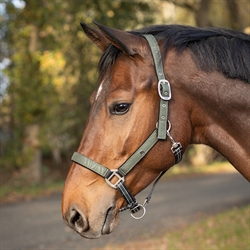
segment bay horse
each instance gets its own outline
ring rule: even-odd
[[[111,233],[119,223],[119,212],[129,209],[133,217],[140,218],[146,213],[145,207],[151,196],[152,191],[143,204],[138,204],[134,196],[156,179],[156,183],[163,173],[179,161],[189,144],[207,144],[222,154],[246,179],[250,182],[250,36],[236,31],[218,28],[199,28],[177,25],[159,25],[147,27],[140,30],[127,32],[112,28],[96,23],[97,29],[82,23],[82,27],[87,36],[98,46],[103,53],[99,63],[99,82],[97,88],[90,97],[91,109],[79,148],[72,158],[72,164],[65,183],[62,200],[62,212],[65,222],[80,235],[87,238],[98,238],[102,235]],[[139,211],[140,216],[135,215]]]

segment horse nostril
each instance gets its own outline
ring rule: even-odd
[[[81,215],[75,210],[74,209],[71,213],[70,223],[71,225],[75,225],[77,223],[81,223],[82,219],[81,220]]]
[[[81,233],[88,230],[88,223],[85,217],[82,212],[74,207],[70,209],[70,212],[68,218],[68,222],[71,227],[79,233]]]

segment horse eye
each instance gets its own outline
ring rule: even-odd
[[[113,109],[111,110],[111,114],[116,115],[122,115],[128,112],[129,109],[131,104],[125,103],[120,103],[122,104],[118,104],[114,105]]]

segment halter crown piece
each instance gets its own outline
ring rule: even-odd
[[[139,204],[133,196],[129,192],[125,185],[125,177],[136,165],[149,151],[154,146],[158,140],[164,140],[168,137],[172,144],[171,150],[175,157],[175,164],[179,163],[182,158],[182,147],[180,142],[176,142],[170,134],[171,124],[168,120],[168,102],[171,98],[171,92],[170,83],[165,79],[160,51],[158,44],[154,36],[149,34],[143,34],[150,46],[154,61],[156,73],[158,78],[158,91],[160,98],[160,104],[158,121],[155,129],[152,133],[136,151],[117,169],[111,170],[87,157],[76,152],[72,156],[71,160],[76,163],[96,173],[104,178],[109,186],[120,191],[127,203],[127,205],[119,210],[119,212],[129,209],[132,217],[136,219],[140,219],[146,214],[146,206],[149,202],[156,184],[166,171],[162,171],[155,181],[149,194],[143,204]],[[136,213],[142,209],[142,214],[138,216],[133,215]],[[114,184],[114,179],[117,180]],[[167,122],[168,124],[168,130],[167,127]]]

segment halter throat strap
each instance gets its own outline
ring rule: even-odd
[[[170,134],[171,124],[168,120],[168,102],[171,98],[171,90],[169,82],[165,79],[162,62],[161,55],[158,44],[154,36],[149,34],[142,35],[149,43],[154,61],[156,73],[158,80],[158,91],[160,98],[159,116],[156,128],[151,134],[137,150],[117,169],[110,169],[77,152],[74,153],[71,159],[74,162],[90,170],[103,177],[106,181],[108,185],[120,191],[127,203],[126,207],[120,209],[119,211],[123,211],[130,208],[132,218],[138,219],[142,218],[146,212],[145,206],[149,203],[153,191],[156,184],[166,171],[161,172],[154,183],[150,193],[143,204],[144,205],[139,204],[133,196],[129,192],[125,185],[125,177],[137,164],[150,150],[157,142],[159,140],[164,140],[168,137],[172,144],[171,150],[175,157],[175,165],[182,160],[182,147],[180,142],[176,142]],[[133,215],[140,210],[143,211],[141,216],[137,217]]]

